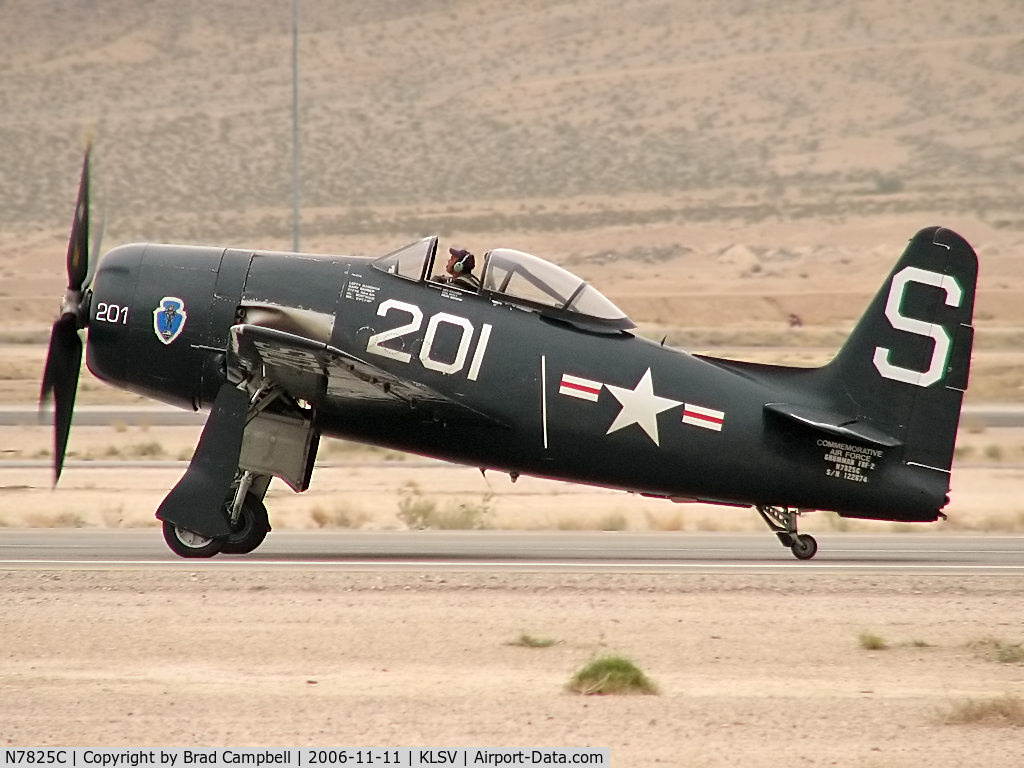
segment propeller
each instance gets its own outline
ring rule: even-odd
[[[53,325],[40,396],[40,413],[44,414],[52,400],[54,408],[54,485],[58,481],[63,467],[80,371],[83,344],[77,332],[86,326],[88,318],[88,304],[86,282],[89,272],[89,162],[91,147],[91,140],[87,145],[84,157],[77,203],[68,246],[67,259],[68,284],[61,304],[60,315]]]

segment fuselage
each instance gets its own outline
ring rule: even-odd
[[[669,498],[835,510],[848,515],[900,520],[934,520],[945,500],[946,480],[900,460],[899,450],[851,442],[772,416],[764,407],[794,396],[769,383],[623,331],[588,329],[552,318],[519,303],[379,271],[368,258],[278,253],[192,246],[130,245],[111,250],[101,262],[93,285],[87,363],[95,375],[117,386],[185,408],[209,408],[224,379],[232,326],[242,322],[270,322],[434,391],[461,407],[455,413],[411,406],[399,400],[351,397],[334,388],[326,371],[321,385],[290,393],[313,407],[318,432],[490,469],[586,483]]]

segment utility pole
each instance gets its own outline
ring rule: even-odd
[[[293,98],[292,110],[293,124],[293,247],[293,252],[299,252],[300,246],[300,183],[299,160],[299,126],[298,103],[298,0],[292,0],[292,36],[293,48],[292,52]]]

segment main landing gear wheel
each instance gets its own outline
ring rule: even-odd
[[[790,547],[793,554],[797,559],[804,560],[808,560],[814,557],[817,551],[818,547],[816,540],[811,536],[807,534],[800,534],[794,537],[794,542]]]
[[[209,538],[177,526],[164,520],[163,525],[163,535],[166,543],[175,554],[185,558],[208,558],[220,553],[228,537]]]
[[[237,519],[232,525],[232,530],[223,545],[221,552],[227,554],[248,554],[257,548],[264,540],[270,528],[267,510],[261,501],[251,494],[246,494]]]

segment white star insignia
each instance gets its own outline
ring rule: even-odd
[[[638,424],[660,448],[657,420],[657,414],[683,403],[682,402],[654,395],[650,369],[649,367],[633,390],[605,384],[607,388],[620,403],[622,407],[606,434],[609,434],[632,424]]]

